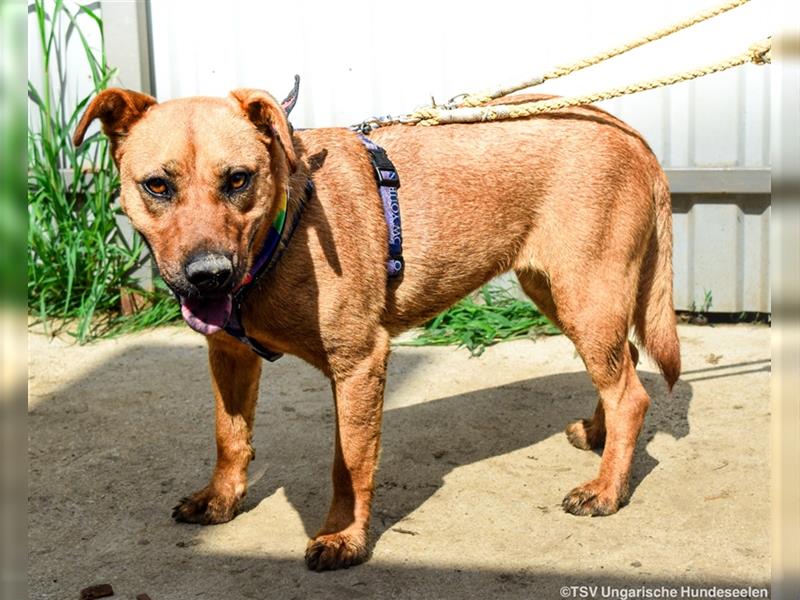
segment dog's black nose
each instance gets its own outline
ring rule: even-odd
[[[233,273],[233,266],[229,257],[220,254],[208,253],[193,255],[185,265],[184,270],[188,281],[202,293],[212,292],[221,290],[230,284]]]

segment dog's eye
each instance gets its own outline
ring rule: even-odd
[[[170,195],[170,189],[167,181],[161,178],[151,178],[142,183],[147,192],[154,196],[161,198],[168,198]]]
[[[233,192],[242,190],[246,188],[250,180],[250,176],[248,173],[241,171],[233,172],[228,178],[227,183],[228,190]]]

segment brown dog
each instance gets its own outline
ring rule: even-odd
[[[93,99],[74,134],[79,145],[90,122],[100,118],[121,174],[121,203],[136,229],[147,239],[164,279],[181,297],[186,320],[207,334],[212,383],[216,399],[217,462],[209,484],[179,503],[174,516],[181,521],[209,524],[230,521],[245,493],[261,361],[248,347],[218,329],[229,313],[231,292],[247,272],[287,189],[289,217],[296,212],[309,177],[317,187],[281,260],[248,293],[241,314],[248,333],[268,348],[297,355],[323,371],[332,382],[336,419],[332,504],[323,526],[307,547],[306,562],[311,569],[334,569],[362,562],[368,555],[368,529],[380,438],[385,377],[391,337],[432,317],[500,273],[514,269],[527,295],[575,343],[600,397],[594,417],[567,426],[569,442],[582,449],[604,447],[599,475],[568,493],[562,506],[573,515],[613,514],[626,499],[633,451],[650,401],[635,372],[639,353],[627,340],[631,327],[672,386],[680,374],[680,360],[672,298],[671,213],[668,183],[649,147],[634,130],[597,108],[575,108],[526,120],[428,127],[391,126],[374,131],[371,138],[386,149],[400,174],[405,266],[404,278],[387,280],[387,230],[368,153],[352,131],[344,129],[319,129],[291,133],[282,107],[266,92],[240,88],[226,98],[189,98],[157,104],[153,97],[111,88]],[[215,274],[211,287],[196,277],[197,269]],[[504,102],[529,99],[515,96]]]

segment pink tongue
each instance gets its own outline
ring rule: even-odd
[[[183,318],[192,329],[204,335],[211,335],[223,329],[229,320],[232,309],[232,296],[225,296],[220,298],[199,300],[181,297],[181,310]]]

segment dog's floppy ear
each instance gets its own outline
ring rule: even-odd
[[[80,146],[83,142],[86,131],[94,119],[101,119],[103,131],[109,138],[112,145],[112,152],[116,159],[118,143],[129,131],[135,122],[139,120],[149,107],[157,103],[155,99],[148,95],[128,90],[117,88],[110,88],[103,91],[92,100],[82,117],[73,135],[73,142],[75,146]]]
[[[261,130],[265,130],[271,135],[277,138],[283,149],[291,172],[295,172],[297,160],[287,118],[283,109],[271,95],[264,91],[244,88],[231,91],[231,95],[240,105],[249,119]]]

